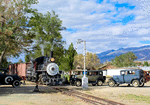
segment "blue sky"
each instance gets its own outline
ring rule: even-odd
[[[109,50],[122,48],[142,46],[146,44],[150,44],[150,36],[149,38],[150,30],[150,1],[148,0],[39,0],[39,4],[37,5],[32,6],[32,8],[36,8],[40,12],[45,14],[48,11],[52,12],[50,11],[54,10],[59,17],[63,22],[63,26],[67,28],[67,30],[61,32],[63,39],[67,42],[66,49],[70,44],[72,41],[75,47],[76,45],[76,41],[77,39],[81,39],[86,40],[86,43],[87,51],[94,53],[98,53]],[[83,44],[78,44],[77,47],[77,52],[79,53],[83,53]],[[19,57],[16,61],[21,58],[23,59],[23,57]]]

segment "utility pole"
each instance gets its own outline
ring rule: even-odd
[[[86,70],[87,72],[86,67],[86,60],[85,62],[86,58],[86,41],[85,41],[81,39],[77,39],[77,44],[82,43],[80,42],[84,42],[84,71],[83,69],[84,73],[84,76],[82,78],[82,89],[88,89],[88,77],[86,77]]]

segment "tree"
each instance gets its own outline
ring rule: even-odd
[[[71,43],[68,49],[65,53],[65,55],[61,57],[60,61],[61,65],[59,66],[60,68],[61,69],[65,71],[68,71],[73,69],[74,67],[74,63],[73,65],[74,61],[74,57],[77,53],[73,46],[73,43]]]
[[[68,55],[66,54],[60,58],[60,62],[59,69],[65,71],[69,71],[70,69],[69,70],[68,59]]]
[[[7,62],[7,60],[5,56],[3,59],[3,62],[1,66],[2,68],[6,68],[7,69],[9,64],[12,62]]]
[[[137,59],[137,58],[134,53],[130,52],[128,52],[119,56],[116,56],[113,60],[112,58],[112,63],[114,66],[121,67],[126,67],[135,65],[133,61]]]
[[[32,31],[36,32],[36,35],[35,40],[36,44],[34,48],[34,55],[33,53],[34,58],[36,58],[42,56],[41,50],[43,47],[44,51],[44,55],[48,54],[49,56],[50,51],[53,50],[54,52],[54,58],[57,60],[54,62],[58,63],[60,62],[60,58],[62,57],[64,53],[64,49],[63,44],[66,42],[62,41],[62,37],[60,33],[60,31],[65,29],[65,27],[62,27],[62,21],[58,18],[58,14],[57,16],[53,10],[52,13],[48,12],[45,14],[44,15],[40,13],[34,13],[34,14],[31,18],[30,22],[29,22],[33,27],[32,26]]]
[[[22,59],[19,59],[18,63],[23,63]]]
[[[98,69],[100,66],[100,60],[96,54],[94,54],[87,52],[86,55],[86,69],[91,70],[98,70]],[[74,65],[77,66],[79,65],[81,68],[84,68],[84,63],[83,65],[84,60],[84,56],[81,54],[77,54],[75,57]]]
[[[3,62],[3,58],[7,56],[14,55],[12,56],[17,56],[21,50],[26,48],[26,46],[28,46],[33,42],[32,39],[34,37],[34,33],[30,30],[29,24],[27,22],[31,19],[26,15],[29,13],[34,13],[36,10],[31,9],[31,5],[34,4],[38,3],[37,2],[36,0],[1,0],[0,3],[0,47],[0,67]]]
[[[77,53],[73,46],[73,44],[72,42],[68,49],[67,53],[68,55],[68,59],[69,69],[72,70],[74,66],[73,67],[74,57]]]
[[[27,62],[25,63],[30,62],[30,55],[28,53],[25,57],[25,62]]]
[[[143,66],[149,66],[148,62],[146,61],[145,60]]]

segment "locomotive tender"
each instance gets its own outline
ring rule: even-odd
[[[37,81],[38,81],[42,83],[42,84],[51,85],[61,85],[62,83],[62,81],[61,76],[59,72],[59,68],[57,64],[53,61],[55,60],[53,57],[53,52],[50,52],[50,57],[44,56],[42,56],[37,58],[33,61],[32,62],[31,67],[27,69],[27,73],[26,78],[28,79],[35,78],[37,83]]]

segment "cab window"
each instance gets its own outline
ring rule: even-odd
[[[134,75],[135,75],[135,71],[131,71],[131,74]]]
[[[92,75],[92,72],[88,72],[87,76],[88,75]]]
[[[129,75],[135,75],[135,71],[132,70],[131,72],[131,70],[126,72],[128,76]]]
[[[92,75],[98,75],[98,72],[92,72]]]
[[[101,75],[104,73],[100,72],[98,73]]]

